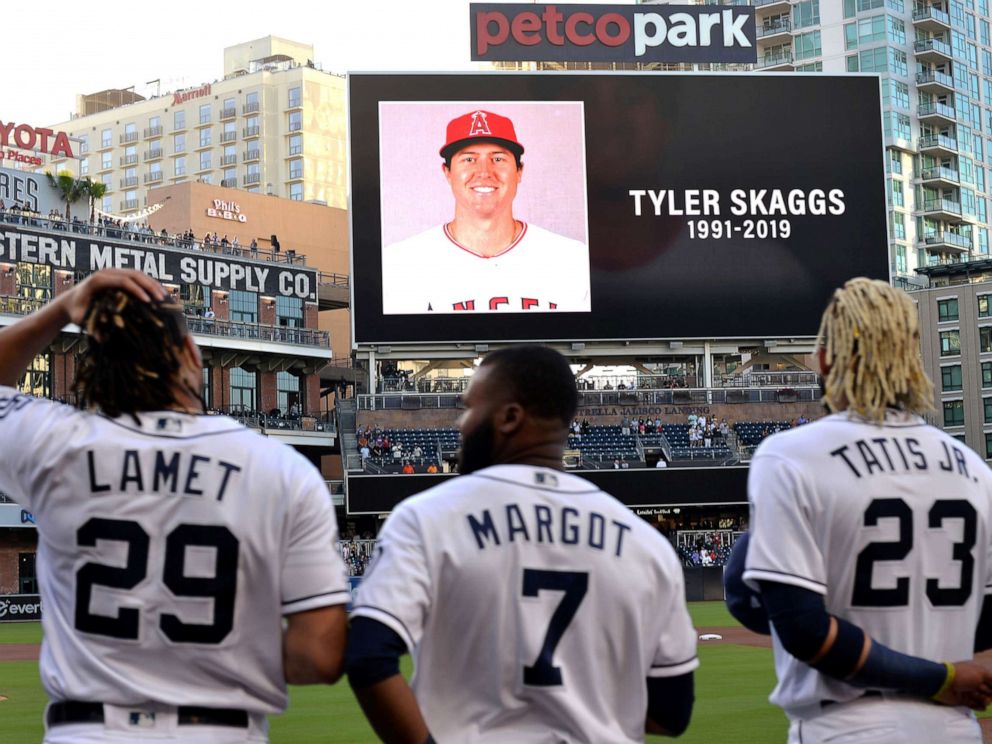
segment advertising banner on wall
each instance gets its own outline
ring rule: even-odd
[[[36,525],[33,514],[15,503],[2,503],[0,506],[0,527],[13,527],[36,528]]]
[[[58,191],[50,186],[45,175],[9,168],[0,168],[0,200],[7,209],[15,207],[25,207],[31,211],[46,216],[52,209],[64,211],[64,205],[59,196]]]
[[[540,74],[351,75],[349,82],[352,189],[353,318],[356,344],[546,340],[566,341],[717,338],[784,338],[813,336],[831,291],[853,276],[888,278],[886,209],[879,80],[872,75],[664,74]]]
[[[0,622],[35,621],[41,620],[42,606],[40,595],[34,594],[20,594],[16,595],[0,595]]]
[[[27,225],[0,225],[0,263],[24,262],[45,265],[58,269],[85,274],[107,267],[137,269],[165,283],[199,284],[218,290],[241,290],[273,297],[292,297],[316,303],[317,272],[314,268],[243,260],[225,255],[167,248],[151,244],[115,240],[107,236],[97,236],[68,232],[55,237],[52,233],[34,229]]]

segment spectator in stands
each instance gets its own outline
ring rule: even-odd
[[[254,237],[251,242],[249,247],[250,253],[252,258],[258,258],[258,245],[257,241]]]
[[[659,456],[654,468],[667,468],[667,462],[664,456]]]
[[[613,464],[613,468],[615,469],[619,469],[621,468],[620,461],[619,459],[614,459]]]
[[[360,453],[362,460],[363,467],[366,460],[368,460],[371,455],[370,449],[367,443],[360,447]]]
[[[391,448],[391,453],[394,461],[398,461],[402,459],[403,455],[402,443],[400,441],[396,441]]]
[[[431,461],[428,465],[426,471],[429,474],[438,474],[438,468],[435,462]]]
[[[624,436],[629,436],[631,432],[631,422],[629,418],[625,415],[622,419],[621,426],[621,434]]]
[[[412,451],[412,457],[417,460],[422,459],[423,455],[423,451],[419,445],[415,445]]]
[[[407,461],[403,464],[402,471],[403,474],[414,474],[415,470],[411,462]]]

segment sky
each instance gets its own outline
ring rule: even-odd
[[[469,0],[294,0],[290,2],[247,0],[174,0],[168,3],[115,0],[86,3],[57,0],[44,4],[5,2],[0,61],[5,76],[0,91],[0,121],[44,126],[66,121],[75,110],[76,94],[133,86],[142,95],[154,95],[157,87],[146,83],[160,78],[162,92],[202,84],[222,77],[224,47],[270,35],[314,45],[315,60],[325,71],[441,71],[485,69],[469,60]],[[619,5],[626,0],[608,0]]]

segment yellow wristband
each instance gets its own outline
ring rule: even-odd
[[[936,700],[939,698],[950,688],[954,681],[956,674],[956,669],[953,663],[947,662],[943,662],[947,670],[947,675],[942,685],[937,692],[932,695],[931,699]]]

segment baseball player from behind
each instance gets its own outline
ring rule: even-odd
[[[228,417],[204,415],[200,396],[203,374],[199,353],[183,321],[182,306],[170,304],[163,286],[136,271],[104,270],[92,276],[0,334],[0,487],[36,516],[39,536],[38,573],[44,608],[40,673],[49,699],[45,741],[54,744],[165,740],[212,744],[267,741],[266,715],[286,709],[286,683],[333,683],[342,671],[348,593],[343,562],[334,550],[336,520],[322,477],[304,457],[247,429]],[[78,366],[76,386],[80,409],[22,395],[12,388],[29,363],[70,321],[84,328],[89,345]]]
[[[588,246],[515,218],[512,205],[523,176],[523,149],[510,118],[478,109],[451,120],[447,127],[445,144],[441,147],[442,170],[456,200],[453,220],[383,249],[383,310],[385,314],[417,313],[590,311]]]
[[[808,744],[839,741],[912,744],[981,742],[982,736],[971,709],[984,709],[992,696],[992,672],[971,660],[975,649],[991,646],[987,596],[992,592],[992,476],[980,456],[950,436],[926,423],[918,414],[929,407],[934,391],[921,366],[917,309],[909,296],[883,282],[858,278],[836,291],[823,317],[818,342],[825,383],[824,401],[833,414],[811,424],[771,436],[758,447],[750,467],[751,531],[743,577],[752,589],[758,589],[771,622],[778,683],[769,699],[784,708],[790,720],[789,742]]]
[[[653,732],[678,735],[687,727],[691,711],[696,637],[687,612],[681,567],[669,542],[621,504],[585,480],[562,472],[562,452],[578,398],[574,378],[565,358],[547,347],[517,346],[489,353],[475,374],[464,399],[460,477],[402,502],[385,523],[372,567],[367,573],[353,614],[347,662],[350,683],[375,730],[384,741],[422,744],[432,733],[439,742],[512,742],[519,744],[554,742],[643,742],[646,725]],[[416,667],[412,692],[399,672],[398,659],[405,651],[413,652]]]

